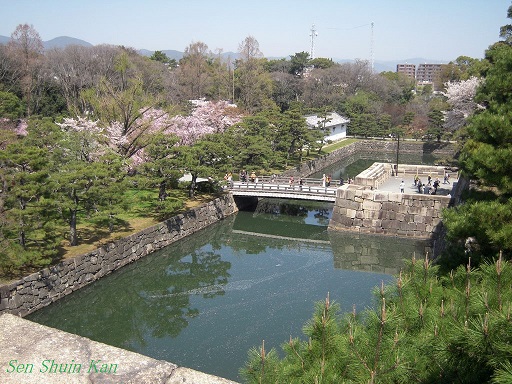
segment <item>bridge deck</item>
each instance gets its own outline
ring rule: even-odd
[[[337,186],[323,187],[321,185],[321,181],[315,180],[315,185],[309,183],[301,185],[294,183],[282,184],[284,183],[274,182],[233,182],[228,188],[234,196],[244,196],[267,197],[298,199],[335,202]]]

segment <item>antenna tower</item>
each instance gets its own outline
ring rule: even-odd
[[[372,74],[374,71],[374,54],[373,50],[374,40],[374,22],[371,22],[371,39],[370,54],[370,58],[371,68]]]
[[[311,39],[311,50],[310,55],[311,59],[314,59],[314,40],[317,35],[318,37],[318,33],[316,32],[315,25],[313,24],[310,31],[311,31],[310,35]]]

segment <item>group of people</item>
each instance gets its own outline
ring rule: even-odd
[[[437,194],[437,190],[440,184],[439,177],[432,183],[432,177],[430,173],[427,177],[427,183],[423,184],[418,175],[415,176],[414,181],[414,186],[418,189],[418,193],[426,194],[435,195]],[[444,178],[446,183],[449,179],[449,174],[446,174]],[[400,186],[401,192],[404,192],[402,187],[403,181]]]
[[[322,179],[322,187],[329,187],[331,184],[332,179],[331,175],[329,175],[323,174]]]
[[[246,181],[254,182],[258,183],[258,178],[253,170],[249,175],[248,172],[243,169],[239,172],[239,180],[242,182],[248,182]]]

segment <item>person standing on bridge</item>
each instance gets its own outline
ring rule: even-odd
[[[294,178],[295,177],[291,176],[290,175],[289,182],[290,187],[292,187],[294,183]]]
[[[405,185],[404,181],[402,180],[400,184],[400,193],[404,193]]]
[[[326,176],[327,175],[323,174],[322,179],[322,187],[326,187]]]
[[[252,171],[250,175],[250,180],[251,182],[255,182],[256,178],[256,175],[254,171]]]

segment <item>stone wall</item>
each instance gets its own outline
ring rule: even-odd
[[[375,233],[405,237],[424,238],[436,237],[441,228],[441,210],[450,205],[451,197],[447,196],[415,194],[400,193],[372,190],[353,184],[338,187],[336,201],[333,208],[333,214],[328,228],[336,230],[349,230],[358,232]]]
[[[231,194],[226,194],[221,197],[200,207],[175,216],[163,222],[151,227],[85,254],[61,262],[6,285],[0,286],[0,313],[8,313],[23,316],[35,311],[112,272],[176,241],[192,234],[238,211],[237,207]]]
[[[295,169],[284,172],[282,176],[307,177],[345,158],[360,152],[374,152],[379,153],[383,152],[396,153],[397,149],[397,141],[377,140],[363,140],[358,141],[332,152],[317,159],[308,161],[296,167]],[[428,142],[428,143],[413,141],[400,141],[399,153],[427,153],[437,155],[442,155],[451,156],[455,153],[456,149],[454,145],[450,143],[436,143]]]

